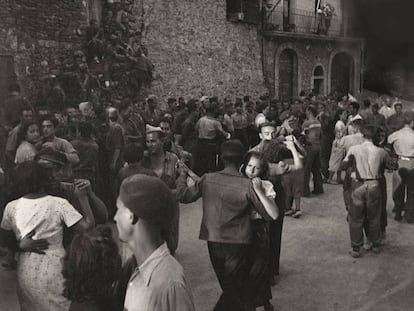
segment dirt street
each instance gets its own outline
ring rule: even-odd
[[[324,185],[325,195],[303,200],[303,215],[301,219],[285,218],[282,247],[281,272],[278,284],[273,287],[273,304],[278,311],[380,311],[413,310],[414,300],[414,241],[413,237],[414,225],[398,223],[392,219],[392,200],[388,201],[389,222],[386,243],[380,254],[366,253],[359,259],[353,259],[348,254],[350,244],[341,186]],[[207,251],[206,242],[198,240],[198,234],[201,217],[201,200],[193,204],[181,205],[180,243],[176,257],[183,265],[188,279],[192,287],[197,311],[212,310],[220,294],[220,289],[210,263]],[[10,272],[0,271],[0,311],[13,311],[18,310],[15,288],[14,273]],[[389,190],[391,175],[387,175]]]

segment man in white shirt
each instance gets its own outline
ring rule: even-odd
[[[114,217],[119,233],[119,238],[132,252],[137,262],[138,267],[130,278],[127,289],[124,306],[124,311],[139,311],[143,310],[154,311],[191,311],[195,310],[190,287],[186,281],[182,267],[170,253],[165,241],[161,238],[161,230],[171,221],[174,212],[175,200],[170,190],[159,178],[138,174],[127,178],[122,183],[117,203],[117,212]]]
[[[413,121],[413,113],[406,111],[403,116],[404,118],[404,127],[388,136],[388,143],[392,146],[395,153],[398,157],[399,170],[394,173],[393,178],[393,195],[395,215],[395,219],[398,221],[402,220],[402,211],[405,210],[404,216],[408,223],[414,222],[414,189],[412,189],[412,181],[414,178],[414,130],[412,129]],[[407,199],[405,194],[405,193],[407,193]]]

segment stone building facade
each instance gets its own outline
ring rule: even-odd
[[[57,74],[62,71],[76,50],[85,49],[85,34],[89,23],[93,18],[103,30],[112,22],[128,33],[124,43],[124,49],[129,51],[137,42],[145,52],[142,57],[149,59],[153,65],[151,89],[145,90],[161,97],[214,95],[235,97],[248,94],[255,97],[268,93],[278,98],[285,99],[298,96],[300,91],[316,88],[320,94],[328,94],[334,91],[358,93],[361,87],[361,75],[363,43],[348,28],[353,24],[345,21],[352,10],[347,0],[330,0],[336,11],[329,30],[320,31],[316,4],[322,5],[325,1],[297,0],[129,0],[1,0],[0,8],[0,98],[4,95],[7,84],[14,80],[19,82],[27,96],[35,98],[42,92],[42,79],[44,75]],[[124,70],[131,65],[123,66],[89,66],[101,80],[103,89],[106,84],[118,86],[118,82],[111,84],[109,80],[123,80],[128,76],[137,75],[135,71],[124,74]],[[108,68],[117,68],[118,74],[108,74]],[[134,59],[136,55],[125,55]],[[133,63],[139,67],[142,62]]]
[[[24,94],[35,96],[41,91],[42,85],[40,79],[47,73],[51,73],[56,69],[61,68],[65,59],[72,57],[73,51],[80,48],[81,38],[79,34],[80,29],[87,25],[86,2],[79,0],[44,0],[40,1],[26,0],[1,0],[0,5],[0,97],[4,96],[10,83],[17,80],[23,89]]]
[[[348,93],[355,95],[362,90],[363,40],[359,38],[353,17],[352,1],[344,0],[331,0],[330,2],[318,0],[270,0],[265,15],[261,33],[263,37],[264,75],[267,87],[272,95],[280,99],[287,99],[298,96],[302,90],[308,93],[312,90],[319,94],[325,95],[330,94],[344,95]]]

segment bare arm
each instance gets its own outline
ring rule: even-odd
[[[74,230],[77,231],[86,231],[95,227],[95,220],[89,202],[87,194],[87,189],[82,184],[82,186],[78,184],[78,185],[75,186],[75,194],[79,202],[79,212],[82,214],[83,218],[73,226]]]
[[[268,214],[273,220],[277,219],[279,215],[279,211],[276,205],[274,200],[271,198],[266,196],[262,184],[262,180],[259,178],[253,178],[252,182],[253,184],[253,188],[258,197],[260,201],[263,205],[265,209]]]

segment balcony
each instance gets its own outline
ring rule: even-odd
[[[358,37],[355,20],[351,18],[341,18],[335,15],[330,18],[321,15],[314,12],[292,9],[284,12],[281,8],[268,12],[266,12],[263,17],[262,26],[261,30],[264,35],[270,35],[274,34],[283,35],[299,35],[304,36],[319,37],[322,39],[329,39],[341,37],[352,38]]]

